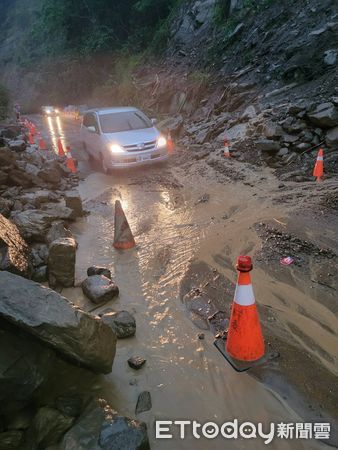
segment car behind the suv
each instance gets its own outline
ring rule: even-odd
[[[150,120],[144,113],[137,109],[132,107],[117,107],[113,108],[92,109],[84,113],[81,129],[81,137],[84,148],[92,158],[100,161],[103,170],[106,174],[110,169],[123,168],[162,161],[168,158],[166,137],[165,139],[154,125],[155,120]]]

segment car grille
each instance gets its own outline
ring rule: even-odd
[[[128,152],[137,152],[146,151],[155,150],[156,146],[156,141],[149,141],[147,142],[129,145],[124,145],[123,148]]]

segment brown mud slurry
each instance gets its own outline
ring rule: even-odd
[[[234,441],[193,439],[190,435],[185,441],[154,440],[154,420],[186,419],[221,423],[235,418],[256,422],[272,422],[331,421],[332,434],[331,445],[337,445],[338,396],[337,389],[338,325],[337,312],[337,287],[334,280],[337,274],[336,238],[337,222],[334,197],[338,182],[331,179],[320,183],[280,183],[271,170],[229,160],[219,161],[214,168],[199,157],[193,161],[189,153],[180,149],[167,165],[140,169],[106,176],[92,171],[78,149],[79,166],[81,178],[80,191],[86,208],[90,213],[72,227],[79,244],[77,256],[77,283],[85,279],[87,267],[93,264],[107,265],[120,288],[120,298],[97,309],[96,314],[108,307],[128,310],[135,315],[137,326],[136,336],[127,340],[120,340],[112,373],[101,379],[96,392],[105,396],[118,411],[134,416],[138,394],[145,389],[151,392],[153,406],[150,411],[139,414],[138,418],[147,422],[153,449],[218,449],[227,444],[233,449],[260,449],[264,447],[262,440]],[[251,254],[254,264],[252,279],[267,346],[280,352],[281,356],[268,364],[241,374],[235,372],[213,346],[213,334],[226,326],[236,280],[235,260],[239,254]],[[125,253],[113,249],[113,208],[116,198],[121,201],[136,240],[137,247]],[[275,439],[269,447],[276,449],[304,449],[325,448],[319,441],[285,440]],[[63,290],[63,294],[86,310],[94,308],[78,288]],[[143,368],[136,372],[129,368],[126,359],[137,354],[148,360]],[[279,264],[280,256],[291,256],[296,259],[293,265],[285,267]],[[205,340],[197,339],[200,332],[205,333]]]

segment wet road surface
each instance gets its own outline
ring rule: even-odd
[[[235,440],[195,438],[190,434],[182,441],[176,436],[175,440],[156,440],[154,436],[154,420],[196,420],[201,423],[212,421],[219,424],[237,418],[240,422],[287,423],[303,421],[283,399],[246,373],[238,374],[224,360],[214,348],[212,335],[206,332],[204,341],[197,338],[198,330],[189,319],[179,296],[181,281],[193,260],[204,255],[207,262],[211,262],[211,256],[223,251],[217,234],[226,233],[220,215],[211,216],[216,211],[238,212],[238,203],[244,210],[247,205],[238,198],[236,189],[227,186],[224,193],[219,186],[211,187],[203,180],[195,184],[184,179],[184,174],[177,172],[175,177],[183,184],[177,189],[169,169],[160,165],[110,176],[92,170],[82,153],[78,135],[79,125],[68,119],[57,118],[45,119],[34,117],[46,140],[55,144],[59,135],[65,145],[70,145],[79,161],[80,184],[79,189],[85,208],[91,213],[79,220],[71,227],[79,245],[77,255],[76,278],[78,284],[85,278],[87,268],[95,264],[109,267],[121,292],[117,300],[96,309],[96,314],[108,307],[118,310],[127,309],[135,315],[137,330],[135,338],[119,341],[112,374],[101,378],[102,393],[120,413],[134,416],[138,394],[145,389],[152,393],[152,410],[140,414],[137,418],[147,422],[152,448],[162,450],[174,448],[180,450],[200,449],[217,450],[221,448],[242,449],[261,449],[266,447],[260,438]],[[132,251],[120,252],[112,248],[114,201],[120,198],[138,245]],[[326,447],[318,441],[275,439],[268,447],[274,449],[317,449]],[[233,234],[228,236],[233,245],[227,255],[233,262],[236,252],[249,252],[255,244],[253,233],[250,239]],[[84,298],[80,288],[62,290],[65,296],[88,311],[94,306]],[[127,364],[127,358],[138,354],[148,361],[140,371],[133,371]],[[193,208],[194,201],[204,193],[206,188],[213,198],[203,209]],[[234,269],[230,266],[225,271],[234,282],[236,275]],[[263,275],[257,270],[257,280]]]

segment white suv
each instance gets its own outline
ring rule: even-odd
[[[157,129],[154,125],[156,120],[150,120],[146,115],[136,108],[130,107],[118,107],[112,108],[93,109],[85,112],[83,118],[81,129],[81,138],[84,148],[90,156],[100,162],[104,173],[108,173],[109,169],[123,168],[162,161],[168,158],[167,145],[166,139]]]

